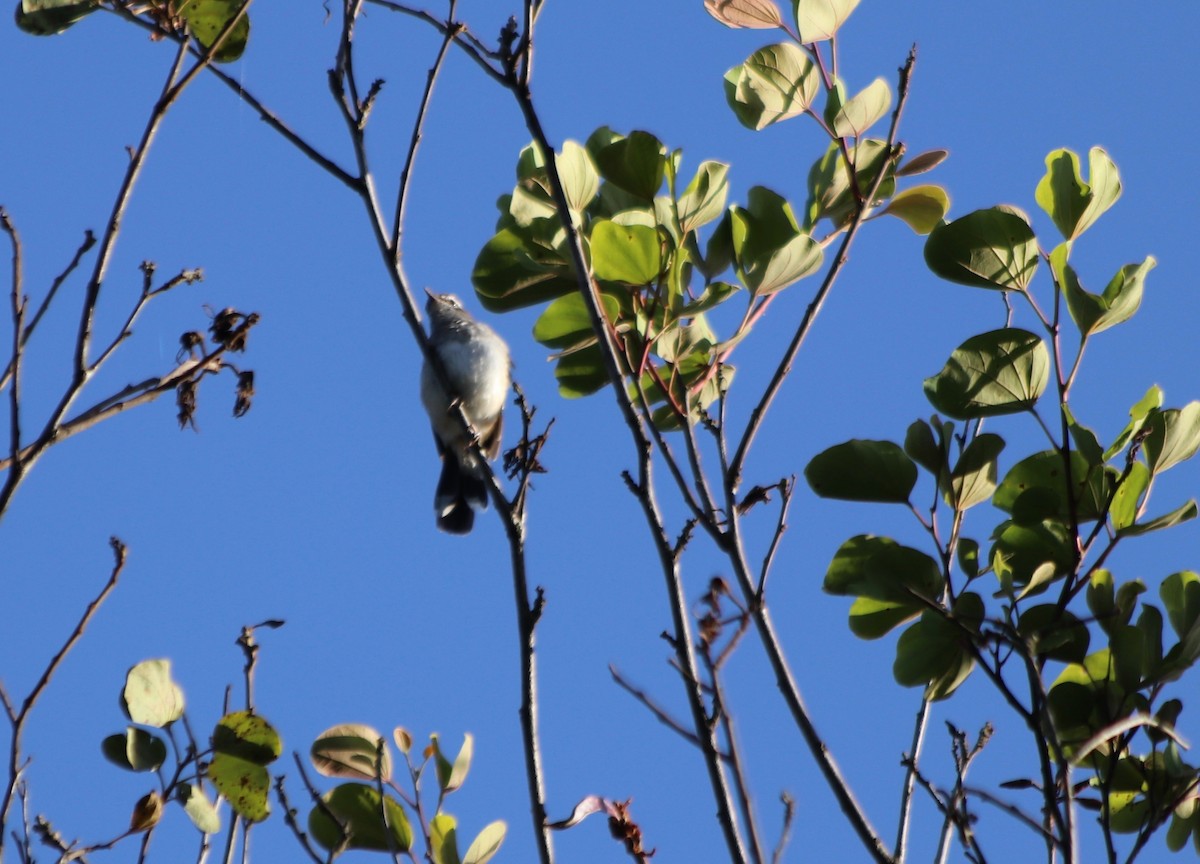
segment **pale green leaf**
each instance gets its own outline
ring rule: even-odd
[[[764,47],[752,54],[744,63],[729,70],[724,77],[726,99],[741,123],[751,129],[760,130],[772,124],[807,111],[819,92],[819,75],[813,63],[799,46],[789,42]]]
[[[927,235],[943,220],[949,209],[950,203],[948,195],[942,187],[934,185],[920,185],[903,190],[891,198],[882,212],[900,218],[918,235]]]

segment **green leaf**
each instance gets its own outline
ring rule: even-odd
[[[974,659],[968,647],[971,632],[977,631],[985,613],[982,598],[972,592],[967,592],[959,596],[952,613],[954,620],[949,620],[940,613],[930,610],[923,612],[919,620],[903,633],[897,642],[893,673],[897,682],[903,686],[926,686],[926,698],[934,701],[948,698],[974,669]]]
[[[880,638],[896,627],[914,617],[919,612],[912,604],[880,600],[870,597],[857,597],[851,605],[848,624],[852,633],[859,638],[869,640]]]
[[[376,729],[364,724],[342,724],[328,729],[318,735],[311,746],[310,757],[316,770],[324,776],[374,780],[378,774],[385,783],[391,779],[391,750],[384,744],[380,755],[379,743],[384,738]]]
[[[891,108],[892,93],[886,80],[881,77],[876,79],[862,91],[843,103],[833,95],[838,91],[831,91],[830,97],[833,110],[830,124],[836,136],[844,138],[859,138]]]
[[[805,213],[805,227],[810,230],[821,218],[828,218],[837,228],[846,225],[858,210],[858,200],[850,184],[846,162],[838,142],[831,142],[824,155],[810,168],[808,179],[809,197]],[[889,145],[883,141],[867,138],[858,140],[850,150],[858,194],[864,199],[875,183],[881,171],[885,172],[873,200],[865,203],[870,207],[890,197],[895,189],[895,165]]]
[[[696,315],[716,307],[740,290],[739,286],[725,282],[717,281],[707,285],[698,297],[684,304],[679,311],[680,317],[688,317]]]
[[[269,799],[270,776],[265,766],[276,760],[282,751],[282,742],[275,730],[265,719],[248,711],[229,713],[219,721],[211,737],[214,754],[208,770],[208,776],[222,795],[240,815],[252,822],[262,821],[270,814]]]
[[[1075,498],[1074,516],[1079,522],[1094,521],[1101,516],[1118,473],[1112,468],[1094,468],[1088,465],[1084,457],[1076,451],[1070,451],[1071,492],[1068,492],[1065,467],[1062,456],[1057,451],[1049,450],[1026,457],[1011,468],[993,496],[993,505],[1013,515],[1014,520],[1027,524],[1046,518],[1053,518],[1065,523],[1072,516],[1068,496]]]
[[[1113,577],[1109,571],[1102,569],[1098,569],[1091,574],[1086,592],[1086,602],[1089,610],[1103,629],[1107,629],[1116,614],[1115,588]]]
[[[728,190],[727,174],[729,168],[727,164],[715,161],[705,161],[699,167],[695,175],[678,200],[677,204],[680,226],[683,232],[687,233],[720,217],[724,211]]]
[[[445,795],[458,790],[465,780],[469,770],[473,754],[473,736],[467,732],[464,736],[464,742],[454,762],[450,763],[441,752],[438,736],[431,736],[434,748],[437,767],[439,785]]]
[[[566,140],[563,144],[562,152],[556,156],[556,166],[569,207],[576,214],[581,213],[594,200],[599,190],[599,175],[589,153],[583,146],[572,140]]]
[[[826,574],[822,588],[830,594],[872,599],[907,609],[907,614],[889,612],[883,617],[894,626],[919,614],[929,602],[936,602],[942,597],[943,577],[937,562],[918,550],[903,546],[888,538],[859,534],[844,543],[835,554]],[[866,610],[860,609],[856,612],[861,615]],[[885,611],[876,607],[875,612]]]
[[[1142,462],[1135,461],[1129,465],[1127,474],[1117,488],[1109,513],[1113,527],[1119,536],[1125,536],[1137,517],[1144,494],[1147,490],[1150,482],[1150,472]],[[1146,533],[1143,531],[1134,531],[1133,533]]]
[[[942,187],[934,185],[920,185],[903,190],[892,197],[882,212],[901,218],[917,235],[927,235],[943,220],[950,207],[949,197]]]
[[[1061,574],[1054,562],[1048,561],[1040,564],[1035,567],[1024,586],[1015,598],[1018,602],[1029,596],[1039,594],[1053,581]]]
[[[603,388],[609,381],[599,345],[591,345],[560,356],[555,368],[555,377],[558,383],[559,394],[566,398],[577,398],[589,395]]]
[[[213,756],[207,770],[208,777],[222,797],[227,800],[235,812],[250,822],[261,822],[270,815],[269,795],[270,787],[270,776],[264,765],[226,753],[218,753]]]
[[[1146,426],[1150,431],[1143,445],[1151,473],[1157,474],[1193,457],[1200,448],[1200,402],[1194,400],[1182,409],[1170,409],[1152,412],[1147,418]]]
[[[1071,240],[1079,236],[1121,196],[1121,185],[1117,168],[1102,148],[1094,147],[1089,150],[1089,170],[1091,186],[1081,178],[1078,154],[1066,149],[1053,150],[1046,158],[1047,173],[1038,184],[1035,194],[1036,201],[1052,219],[1066,240]]]
[[[932,474],[939,479],[949,473],[948,457],[944,447],[936,440],[930,425],[923,420],[918,419],[909,426],[906,432],[904,447],[906,454]]]
[[[1181,571],[1166,577],[1160,586],[1160,596],[1166,609],[1169,622],[1180,640],[1188,638],[1195,630],[1200,629],[1200,574],[1190,571]]]
[[[168,726],[182,716],[185,704],[182,690],[171,677],[171,662],[168,658],[142,661],[128,670],[121,698],[121,707],[131,721],[137,724],[159,728]]]
[[[1090,466],[1098,466],[1107,461],[1097,437],[1092,430],[1078,423],[1068,405],[1064,404],[1060,407],[1067,421],[1072,441]]]
[[[310,812],[308,820],[309,830],[315,840],[326,849],[338,848],[345,837],[347,849],[406,852],[412,845],[413,833],[404,808],[390,795],[381,799],[378,790],[373,786],[361,783],[344,783],[321,796],[326,808],[315,806]],[[326,810],[332,813],[336,820],[332,819]]]
[[[1118,529],[1117,535],[1121,537],[1136,536],[1171,527],[1196,518],[1198,514],[1197,503],[1194,499],[1190,499],[1187,503],[1163,515],[1141,523],[1134,524]]]
[[[823,262],[823,248],[806,233],[793,238],[783,246],[752,266],[743,268],[743,277],[748,288],[757,296],[764,296],[778,291],[819,270]]]
[[[98,0],[33,0],[20,0],[16,9],[15,19],[18,28],[33,35],[45,36],[58,34],[98,8]]]
[[[578,282],[568,261],[561,253],[538,242],[528,232],[511,227],[502,229],[487,242],[477,257],[472,274],[472,281],[482,305],[490,311],[507,311],[541,303],[578,290]]]
[[[244,0],[189,0],[179,6],[179,14],[186,22],[189,29],[206,51],[216,40],[228,23],[242,8]],[[250,22],[248,14],[243,14],[214,54],[216,62],[230,62],[239,59],[244,52],[250,33]]]
[[[1042,339],[1033,333],[1015,328],[1005,328],[971,337],[954,351],[941,372],[924,380],[924,392],[937,410],[957,419],[971,419],[1015,413],[1032,408],[1048,383],[1050,363],[1049,353]]]
[[[154,771],[164,764],[168,755],[165,742],[153,734],[141,728],[129,726],[124,734],[116,734],[108,736],[102,741],[102,752],[107,759],[120,767],[133,772],[143,772]]]
[[[587,145],[603,178],[645,203],[652,203],[663,183],[666,165],[666,149],[659,139],[645,131],[633,131],[626,137],[616,136],[603,143],[606,137],[614,135],[607,127],[603,127],[589,138]]]
[[[431,852],[434,864],[460,864],[460,860],[457,847],[457,829],[456,820],[450,814],[439,812],[430,820],[430,830]]]
[[[898,445],[889,441],[855,439],[827,449],[813,458],[805,469],[805,477],[813,491],[821,497],[843,500],[906,503],[917,480],[917,467]]]
[[[759,130],[782,120],[805,113],[810,108],[820,89],[819,75],[814,65],[802,49],[793,43],[787,42],[764,47],[755,52],[743,63],[728,70],[724,77],[724,91],[728,103],[740,122],[750,129]]]
[[[640,225],[623,226],[606,219],[600,219],[593,223],[590,239],[590,245],[593,271],[598,279],[633,285],[644,285],[656,282],[663,267],[658,232],[653,228]]]
[[[735,258],[740,265],[749,267],[760,261],[764,261],[777,251],[802,234],[791,204],[787,199],[770,189],[762,186],[754,186],[748,191],[746,208],[731,207],[731,240]]]
[[[1140,307],[1146,275],[1156,266],[1156,261],[1151,255],[1138,265],[1126,265],[1119,270],[1100,295],[1092,294],[1083,288],[1074,270],[1067,262],[1069,243],[1062,243],[1051,253],[1050,264],[1056,280],[1065,297],[1070,314],[1084,336],[1100,332],[1128,320]]]
[[[1037,240],[1024,213],[1013,207],[1000,206],[973,212],[949,223],[938,226],[930,234],[924,248],[925,260],[931,271],[940,277],[960,284],[995,289],[1024,291],[1036,272],[1039,254]]]
[[[1082,661],[1086,655],[1090,640],[1090,635],[1086,625],[1068,610],[1060,610],[1054,602],[1029,607],[1020,616],[1017,629],[1020,636],[1027,641],[1034,656],[1046,658],[1065,663],[1077,663]]]
[[[1008,594],[1034,580],[1042,566],[1048,562],[1054,565],[1056,574],[1069,573],[1073,565],[1072,547],[1065,527],[1060,522],[1048,521],[1025,525],[1010,521],[1002,522],[993,533],[993,542],[989,560],[1000,582],[1002,594]]]
[[[760,29],[774,29],[782,26],[782,18],[778,9],[772,0],[705,0],[705,7],[712,16],[726,26],[735,29],[741,28]]]
[[[957,510],[965,510],[989,499],[997,486],[997,458],[1006,445],[1002,437],[992,433],[982,433],[972,440],[961,455],[950,476],[950,494],[946,500]]]
[[[498,851],[506,835],[506,823],[498,820],[486,826],[477,836],[468,849],[463,858],[463,864],[484,864],[493,858]]]
[[[977,541],[967,538],[961,538],[956,549],[956,557],[960,568],[968,579],[973,579],[980,575],[979,562],[979,545]]]
[[[831,39],[858,4],[859,0],[793,0],[793,7],[800,41],[804,43],[812,43]]]
[[[206,834],[214,834],[219,832],[221,828],[221,822],[219,812],[216,807],[207,797],[199,786],[194,784],[181,784],[177,790],[177,797],[189,818],[200,832]]]
[[[548,305],[535,323],[532,336],[541,344],[556,350],[567,349],[594,343],[596,338],[584,298],[577,292],[557,299]],[[610,321],[616,321],[620,311],[618,299],[602,292],[600,298],[604,312]]]
[[[237,711],[222,717],[215,728],[212,737],[212,744],[215,752],[229,754],[263,766],[276,760],[282,752],[282,740],[272,726],[262,717],[249,711]]]
[[[1103,454],[1103,460],[1106,461],[1124,449],[1126,445],[1134,434],[1141,432],[1146,418],[1151,412],[1161,407],[1163,403],[1163,391],[1156,385],[1152,385],[1140,400],[1129,411],[1130,419],[1121,433]]]

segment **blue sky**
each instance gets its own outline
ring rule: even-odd
[[[477,739],[473,773],[450,807],[469,833],[500,817],[511,827],[500,861],[533,860],[518,728],[517,643],[506,549],[498,522],[486,516],[466,539],[438,534],[430,506],[438,465],[416,392],[419,361],[357,199],[300,156],[212,79],[200,81],[170,114],[136,192],[100,307],[100,327],[117,327],[140,282],[137,264],[152,258],[162,274],[202,265],[207,279],[156,302],[91,392],[97,396],[172,367],[178,333],[208,326],[204,305],[262,313],[243,363],[258,373],[254,410],[235,422],[231,382],[207,382],[200,392],[197,433],[178,431],[169,399],[127,414],[53,449],[36,468],[0,526],[0,677],[10,694],[23,695],[108,574],[112,533],[131,549],[124,579],[42,701],[27,739],[35,812],[46,812],[65,834],[95,841],[113,835],[149,782],[103,762],[98,742],[124,725],[116,702],[126,668],[146,657],[171,657],[197,731],[219,718],[225,685],[239,683],[241,658],[233,642],[242,625],[282,617],[287,627],[263,634],[256,704],[302,754],[318,731],[348,720]],[[1004,201],[1026,208],[1048,247],[1053,227],[1032,201],[1048,150],[1103,145],[1121,169],[1124,197],[1079,243],[1073,261],[1094,291],[1121,265],[1157,256],[1140,314],[1090,345],[1076,393],[1077,416],[1110,438],[1149,384],[1160,383],[1171,406],[1200,397],[1193,347],[1195,239],[1190,209],[1200,190],[1193,39],[1200,11],[1181,2],[1147,12],[1128,4],[866,2],[840,34],[841,70],[852,91],[895,71],[914,42],[920,54],[901,135],[911,152],[943,146],[953,155],[930,179],[949,190],[954,216]],[[610,394],[564,403],[526,312],[486,318],[512,344],[518,381],[555,428],[530,505],[530,576],[549,600],[538,631],[547,791],[552,816],[561,818],[586,794],[628,799],[659,861],[720,861],[722,848],[701,763],[691,749],[610,682],[610,663],[681,715],[685,706],[659,633],[671,623],[640,513],[619,478],[635,456]],[[814,127],[796,120],[754,134],[738,124],[724,102],[720,76],[774,36],[722,28],[695,2],[550,0],[542,17],[533,93],[552,141],[583,140],[598,126],[651,130],[695,167],[704,158],[731,162],[732,201],[758,183],[802,201],[808,167],[825,147]],[[940,282],[923,267],[921,240],[894,219],[868,225],[748,464],[749,483],[801,472],[811,455],[850,437],[901,439],[911,420],[932,413],[920,387],[962,340],[1003,322],[996,294]],[[110,16],[96,15],[62,36],[43,40],[1,27],[0,198],[24,236],[28,293],[38,297],[90,228],[100,231],[126,160],[170,62],[170,49]],[[863,644],[846,630],[847,600],[823,595],[820,580],[836,546],[856,532],[886,533],[918,545],[917,525],[899,509],[819,501],[801,485],[773,581],[773,610],[813,716],[875,822],[890,839],[918,694],[891,681],[894,638]],[[528,138],[513,101],[455,52],[437,89],[413,186],[404,262],[415,287],[457,292],[476,310],[469,275]],[[777,792],[788,789],[799,806],[791,859],[858,860],[855,842],[786,717],[759,649],[748,641],[733,663],[731,690],[767,836],[778,828]],[[319,4],[259,3],[248,53],[230,72],[345,167],[353,157],[325,83],[338,33]],[[371,127],[373,164],[383,189],[392,190],[437,35],[416,23],[373,7],[360,27],[360,75],[387,79]],[[944,720],[973,732],[990,718],[999,730],[972,775],[981,785],[1009,778],[1028,756],[1023,731],[975,680],[935,713],[926,750],[930,773],[949,778]],[[38,333],[25,378],[29,412],[46,411],[65,382],[82,283],[77,276]],[[812,279],[790,288],[739,354],[734,416],[744,417],[816,287]],[[1197,566],[1194,522],[1122,550],[1112,569],[1155,586],[1168,573]],[[620,861],[622,853],[599,820],[555,837],[562,861]],[[980,830],[1003,859],[1035,847],[1001,813],[986,810]],[[458,13],[484,39],[496,34],[516,3],[462,0]],[[1180,465],[1156,487],[1155,513],[1196,494],[1197,467]],[[283,822],[275,818],[256,833],[261,860],[295,859]],[[177,809],[154,842],[162,861],[195,846]],[[693,598],[722,563],[699,541],[684,564]],[[1010,454],[1041,446],[1027,419],[989,426],[1009,438]],[[917,860],[930,856],[937,817],[922,801],[914,831]],[[1184,712],[1182,733],[1196,739],[1195,717]],[[973,528],[981,541],[993,523],[983,514]],[[1143,860],[1167,855],[1159,839]]]

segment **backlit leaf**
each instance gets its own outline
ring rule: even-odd
[[[1016,328],[1004,328],[975,336],[967,340],[954,351],[941,372],[924,380],[924,391],[937,410],[957,419],[970,419],[1014,413],[1029,409],[1035,404],[1048,383],[1050,363],[1049,353],[1043,340],[1035,334]]]
[[[770,29],[782,26],[782,18],[779,9],[772,0],[705,0],[705,7],[712,17],[731,28]]]
[[[1039,253],[1036,238],[1024,213],[1012,207],[999,206],[993,208],[975,211],[949,223],[936,227],[930,234],[924,248],[925,261],[934,274],[953,282],[978,287],[1024,291],[1030,282],[1037,268]]]
[[[808,43],[823,41],[832,38],[842,24],[849,16],[858,4],[859,0],[793,0],[794,13],[801,42]]]
[[[1071,240],[1079,236],[1121,197],[1121,185],[1117,168],[1102,148],[1094,147],[1089,150],[1089,164],[1090,184],[1082,180],[1078,155],[1067,149],[1053,150],[1046,158],[1047,172],[1037,186],[1035,197],[1038,204],[1052,219],[1066,240]]]
[[[819,76],[813,63],[799,46],[789,42],[764,47],[752,54],[744,63],[729,70],[724,77],[726,99],[741,123],[751,129],[758,130],[784,119],[802,114],[811,106],[819,91]]]
[[[942,187],[934,185],[920,185],[903,190],[892,197],[882,212],[901,218],[917,235],[927,235],[943,220],[950,207],[949,197]]]

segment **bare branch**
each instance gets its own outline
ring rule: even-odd
[[[78,642],[97,611],[115,588],[126,562],[126,546],[115,536],[110,539],[115,561],[109,578],[101,590],[88,605],[80,619],[59,650],[46,666],[37,682],[16,711],[6,693],[4,700],[12,728],[8,765],[8,779],[0,804],[0,838],[4,837],[5,827],[13,799],[25,767],[21,760],[21,747],[22,737],[28,716],[66,657]]]
[[[415,120],[408,153],[400,177],[391,242],[394,261],[399,264],[402,248],[402,231],[406,213],[411,174],[422,137],[424,122],[436,83],[450,46],[461,30],[461,26],[453,22],[457,0],[450,0],[446,28],[433,65],[428,72],[427,79]]]

